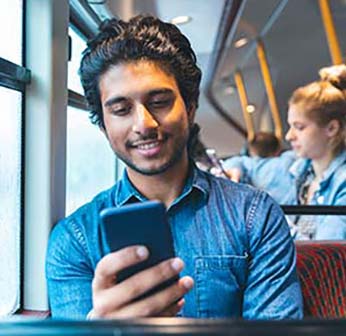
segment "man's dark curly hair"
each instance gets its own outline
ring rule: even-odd
[[[83,54],[79,71],[80,76],[90,110],[90,118],[93,123],[104,128],[104,124],[99,91],[99,79],[111,66],[132,61],[145,60],[152,61],[159,65],[162,70],[174,76],[187,109],[198,107],[199,87],[202,73],[196,63],[196,56],[189,41],[180,31],[177,27],[172,24],[164,22],[155,17],[139,15],[127,22],[116,19],[105,20],[100,26],[99,31],[96,37],[89,41],[86,49]]]

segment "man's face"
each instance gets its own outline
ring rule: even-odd
[[[125,63],[110,67],[106,73],[100,77],[99,86],[106,135],[114,152],[127,165],[129,169],[147,175],[160,174],[172,168],[176,169],[181,164],[187,162],[187,150],[186,146],[189,134],[189,129],[193,121],[194,111],[187,111],[174,77],[169,75],[152,62],[144,61]]]

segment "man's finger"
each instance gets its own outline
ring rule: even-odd
[[[192,278],[187,276],[180,279],[176,283],[165,289],[146,298],[132,303],[127,305],[113,313],[106,316],[109,318],[127,318],[135,316],[138,317],[153,317],[158,316],[167,309],[180,299],[192,288],[194,283]]]
[[[167,308],[158,315],[160,317],[172,317],[176,316],[179,311],[181,310],[185,303],[185,299],[183,298],[182,298],[177,302],[176,302]]]
[[[130,246],[107,255],[101,259],[96,268],[92,285],[93,291],[94,292],[108,288],[112,287],[116,280],[116,275],[121,271],[144,260],[148,258],[149,252],[147,248],[143,246]]]
[[[162,262],[157,265],[142,271],[132,276],[124,281],[120,283],[115,287],[109,289],[107,295],[114,297],[118,297],[119,301],[123,301],[124,303],[132,301],[154,288],[168,280],[177,276],[182,270],[184,266],[183,261],[179,258],[172,258],[174,259],[169,259]]]

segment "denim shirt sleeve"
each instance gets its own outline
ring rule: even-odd
[[[255,185],[257,184],[259,179],[261,179],[264,175],[268,174],[273,176],[279,173],[282,174],[288,174],[290,166],[296,161],[296,157],[293,151],[287,151],[276,157],[270,157],[266,158],[243,156],[236,156],[232,157],[224,162],[224,169],[238,168],[242,174],[242,179],[246,181],[253,181]]]
[[[53,318],[63,318],[74,319],[85,318],[88,313],[92,308],[91,285],[93,277],[93,268],[87,250],[87,245],[81,230],[73,219],[65,219],[56,225],[51,234],[48,247],[46,263],[46,274],[49,296],[51,313]]]
[[[249,238],[249,245],[250,258],[247,284],[244,295],[243,310],[243,317],[247,319],[279,319],[288,318],[297,319],[302,318],[303,314],[301,289],[298,280],[296,270],[296,258],[295,247],[290,235],[288,226],[280,207],[265,193],[259,191],[253,199],[251,207],[248,214],[247,223],[247,227]]]
[[[229,169],[236,168],[240,170],[242,175],[241,178],[243,180],[247,180],[248,177],[249,179],[249,172],[255,168],[258,160],[256,158],[245,156],[234,156],[224,161],[223,165],[225,169]]]

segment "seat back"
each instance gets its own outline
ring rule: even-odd
[[[304,303],[304,317],[310,316],[322,318],[335,318],[346,317],[346,242],[316,241],[314,242],[296,242],[297,254],[297,270],[301,285]]]

